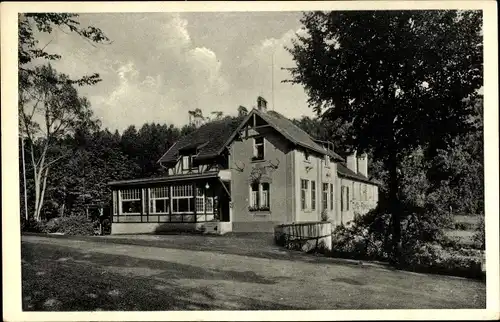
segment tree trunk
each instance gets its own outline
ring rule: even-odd
[[[41,188],[39,171],[37,171],[36,164],[34,164],[34,176],[35,196],[35,203],[33,212],[33,219],[38,222],[40,221],[40,217],[38,212],[40,200],[40,186]]]
[[[40,199],[38,213],[40,217],[42,206],[43,206],[44,196],[45,195],[47,178],[48,178],[49,168],[47,168],[46,167],[44,175],[42,173],[43,181],[41,189]]]
[[[34,173],[35,193],[35,202],[34,215],[33,217],[38,223],[41,219],[41,211],[43,204],[45,191],[49,168],[45,166],[46,156],[48,148],[48,143],[45,143],[40,159],[39,164],[35,163],[33,142],[31,142],[31,148],[33,169]]]
[[[64,200],[60,208],[60,209],[59,213],[60,211],[59,217],[64,217],[65,204],[65,200]]]
[[[391,151],[391,154],[388,166],[389,172],[389,207],[391,215],[392,221],[392,251],[391,262],[396,265],[400,264],[401,256],[401,251],[402,247],[401,242],[401,210],[399,196],[399,184],[398,163],[396,153],[397,152]]]
[[[27,190],[26,183],[26,173],[25,158],[24,137],[25,136],[21,137],[22,161],[23,171],[23,186],[24,198],[24,202],[25,220],[28,221],[29,220],[28,211]]]
[[[46,187],[46,184],[49,171],[49,168],[44,168],[40,167],[38,171],[35,171],[35,205],[33,218],[37,221],[41,221],[41,211],[43,204]]]

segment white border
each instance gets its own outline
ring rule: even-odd
[[[202,321],[213,320],[274,320],[278,321],[299,320],[368,320],[372,319],[395,320],[414,320],[418,319],[441,320],[499,319],[499,239],[498,120],[498,55],[496,1],[352,1],[318,2],[249,2],[96,2],[92,3],[74,2],[19,3],[5,2],[1,4],[1,81],[2,151],[2,193],[3,289],[4,320],[9,321],[96,321],[106,320],[113,321],[172,320],[185,321],[198,320]],[[59,312],[55,313],[21,312],[20,244],[19,209],[19,189],[17,123],[17,12],[154,12],[175,11],[179,12],[198,11],[289,11],[324,10],[383,10],[387,9],[482,9],[484,26],[484,77],[485,189],[485,200],[487,252],[487,308],[483,310],[369,310],[265,311],[246,311],[144,312]]]

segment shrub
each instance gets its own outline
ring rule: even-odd
[[[68,217],[64,217],[54,218],[48,221],[45,227],[45,233],[61,233],[67,235],[94,235],[94,223],[90,221],[84,216],[70,216]]]
[[[464,248],[450,239],[445,237],[436,230],[437,225],[431,221],[418,222],[411,217],[402,223],[402,230],[403,240],[400,267],[406,269],[423,272],[436,273],[478,278],[484,276],[481,269],[481,263],[483,259],[482,253],[479,249]],[[332,234],[332,256],[356,259],[371,260],[390,260],[391,248],[391,238],[389,222],[390,215],[380,214],[374,211],[364,216],[360,216],[346,226],[342,225],[336,227]],[[425,228],[432,232],[424,232]]]
[[[485,228],[484,215],[480,217],[480,218],[476,232],[473,239],[475,246],[480,249],[483,250],[485,249]]]
[[[418,245],[414,245],[414,248],[405,250],[403,265],[407,268],[418,271],[447,274],[468,277],[483,277],[481,266],[483,256],[480,250],[462,248],[460,249],[445,248],[437,243],[431,244],[427,243],[423,243]]]
[[[361,259],[387,259],[387,254],[384,249],[383,241],[375,237],[375,235],[371,234],[368,228],[362,228],[354,223],[348,226],[341,225],[336,227],[332,234],[332,255],[342,257]]]
[[[40,233],[44,232],[45,228],[45,222],[42,221],[38,222],[30,218],[30,219],[26,221],[23,217],[21,220],[21,231],[23,232]]]

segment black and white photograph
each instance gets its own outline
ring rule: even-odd
[[[348,312],[349,319],[376,319],[381,312],[402,314],[399,319],[413,319],[403,310],[463,310],[463,315],[440,315],[445,318],[498,319],[498,92],[497,38],[485,22],[496,22],[495,2],[426,2],[417,9],[402,1],[385,1],[387,7],[377,6],[376,1],[346,1],[296,6],[286,2],[246,3],[137,4],[109,3],[111,10],[90,5],[18,6],[4,2],[2,9],[2,56],[9,55],[2,63],[2,190],[4,231],[3,250],[14,253],[4,265],[4,286],[7,277],[20,291],[2,290],[14,311],[3,320],[173,320],[174,315],[126,315],[169,311],[194,314],[189,318],[175,314],[175,320],[252,320],[255,313],[261,319],[313,320],[316,309],[324,313],[320,319],[344,319],[338,312]],[[14,39],[4,45],[6,32]]]

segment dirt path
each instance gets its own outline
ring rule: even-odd
[[[218,251],[196,250],[192,247],[182,248],[182,241],[190,238],[165,237],[162,247],[142,246],[115,242],[111,239],[106,242],[35,236],[22,236],[23,278],[23,293],[25,309],[61,309],[78,310],[93,309],[116,310],[233,309],[312,309],[455,308],[485,308],[485,284],[479,281],[444,276],[420,274],[392,270],[378,267],[349,265],[334,263],[309,262],[278,255],[278,249],[271,247],[269,251],[276,252],[276,258],[269,256],[251,256],[252,252],[237,254],[232,251],[224,252],[224,245],[233,245],[222,238],[211,242]]]

